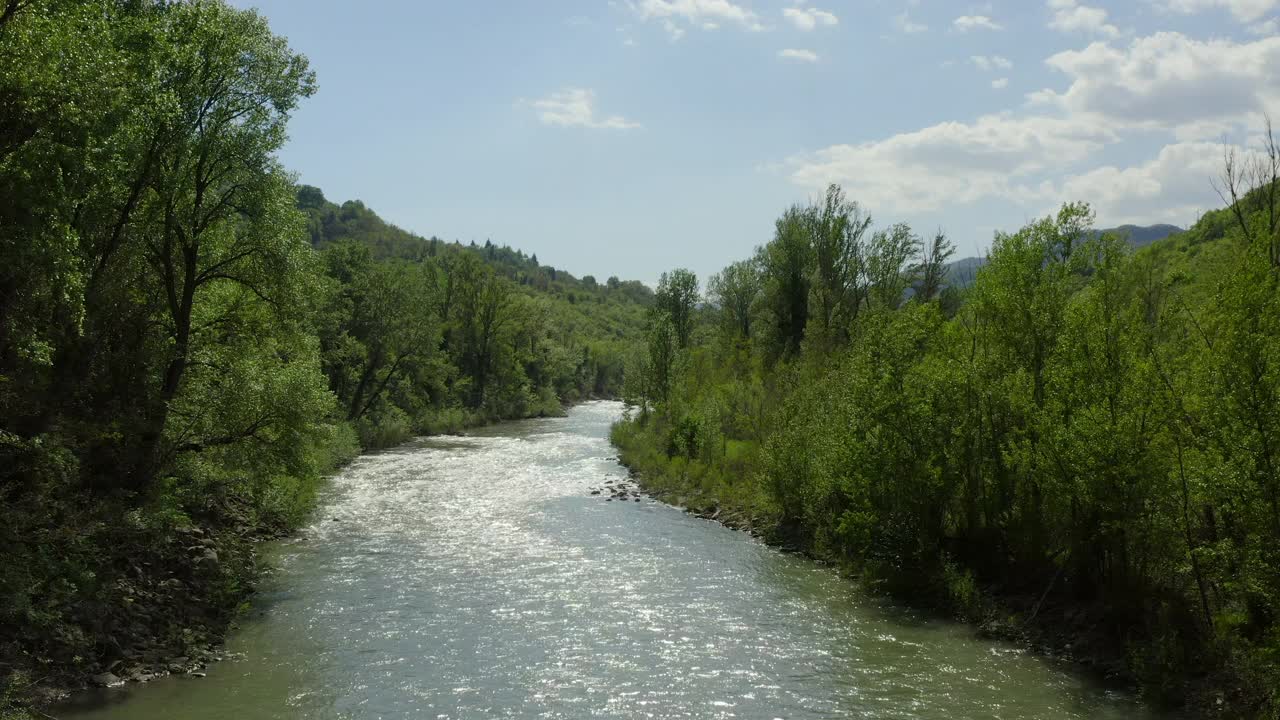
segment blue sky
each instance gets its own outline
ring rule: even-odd
[[[512,245],[574,273],[654,282],[662,271],[684,265],[703,278],[771,238],[773,221],[787,205],[816,197],[827,182],[839,182],[882,226],[906,220],[923,235],[944,228],[965,256],[982,252],[997,229],[1011,230],[1071,199],[1092,202],[1101,227],[1127,222],[1188,224],[1219,201],[1211,185],[1225,148],[1254,146],[1265,110],[1280,123],[1280,0],[1013,0],[972,3],[936,0],[494,0],[374,0],[356,5],[329,0],[234,0],[259,9],[317,71],[320,90],[295,113],[283,162],[335,201],[360,198],[385,218],[419,234]]]

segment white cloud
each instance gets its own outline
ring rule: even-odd
[[[750,30],[756,31],[765,29],[756,13],[729,0],[640,0],[628,3],[641,20],[659,20],[673,40],[677,40],[684,35],[688,26],[708,30],[716,29],[723,23],[731,24]]]
[[[914,34],[926,32],[929,26],[912,21],[908,12],[904,12],[894,17],[894,25],[902,32],[908,34]]]
[[[829,182],[838,182],[855,198],[876,212],[897,214],[934,211],[994,198],[1014,202],[1031,214],[1047,213],[1066,201],[1086,201],[1094,207],[1100,226],[1162,222],[1189,225],[1204,211],[1221,205],[1211,183],[1222,169],[1224,146],[1216,142],[1176,142],[1161,148],[1153,159],[1130,167],[1107,165],[1071,172],[1121,138],[1094,125],[1065,118],[992,115],[970,123],[947,123],[858,145],[837,145],[791,160],[791,181],[817,192]],[[1242,154],[1241,147],[1227,146]]]
[[[1006,58],[996,55],[990,56],[976,55],[971,57],[970,60],[975,66],[984,71],[989,71],[995,69],[1012,69],[1013,63]]]
[[[1124,168],[1107,165],[1065,178],[1061,183],[1043,185],[1039,190],[1048,205],[1064,200],[1089,202],[1095,210],[1100,225],[1143,224],[1160,221],[1188,225],[1202,212],[1222,205],[1211,183],[1222,170],[1224,147],[1218,143],[1194,142],[1170,144],[1162,148],[1154,159],[1140,165]]]
[[[1002,201],[1036,214],[1067,199],[1093,203],[1101,225],[1159,222],[1191,223],[1203,210],[1221,205],[1209,181],[1221,170],[1224,139],[1241,143],[1245,133],[1256,131],[1265,110],[1280,118],[1280,37],[1197,39],[1169,31],[1122,41],[1104,12],[1091,14],[1076,0],[1046,0],[1060,30],[1098,33],[1108,38],[1047,58],[1046,67],[1061,74],[1051,87],[1028,94],[1029,104],[1018,110],[986,115],[967,122],[946,122],[909,132],[826,147],[790,158],[785,165],[790,182],[816,192],[830,182],[840,182],[851,195],[875,211],[890,214],[926,213],[982,201]],[[993,91],[1008,90],[1013,62],[999,55],[971,55],[967,62],[988,75]],[[1147,159],[1131,166],[1115,163],[1116,149],[1128,149],[1134,141],[1153,148]],[[955,22],[956,31],[1001,28],[990,16]],[[1268,24],[1260,21],[1258,32],[1265,32]]]
[[[1048,0],[1047,6],[1054,12],[1049,27],[1064,32],[1083,32],[1099,34],[1108,37],[1116,37],[1121,33],[1115,26],[1107,22],[1108,14],[1105,9],[1077,4],[1076,0]]]
[[[967,15],[955,18],[953,25],[956,30],[960,32],[968,32],[972,30],[1003,30],[1003,25],[996,22],[989,17],[984,15]]]
[[[1064,93],[1044,89],[1030,96],[1033,102],[1052,104],[1074,114],[1088,115],[1119,127],[1172,130],[1183,138],[1200,135],[1196,128],[1209,128],[1216,134],[1225,128],[1255,124],[1262,111],[1280,109],[1280,37],[1270,37],[1250,42],[1236,42],[1228,39],[1196,40],[1177,33],[1161,33],[1133,40],[1127,48],[1115,48],[1104,42],[1095,42],[1084,49],[1058,53],[1047,59],[1047,65],[1068,75],[1072,83]]]
[[[1258,20],[1266,14],[1280,5],[1280,0],[1150,0],[1163,10],[1185,14],[1191,14],[1213,9],[1223,9],[1228,11],[1238,20],[1242,22],[1253,22]]]
[[[541,122],[546,125],[562,127],[582,127],[596,129],[612,129],[621,130],[639,128],[640,124],[628,120],[620,116],[597,117],[594,105],[595,98],[592,90],[580,88],[566,88],[541,99],[525,103],[536,111]]]
[[[833,26],[839,23],[838,17],[832,13],[813,7],[806,8],[796,7],[789,7],[782,10],[783,15],[798,28],[803,31],[811,31],[820,25],[827,26]]]
[[[778,57],[785,59],[811,63],[815,63],[819,61],[819,56],[815,53],[809,50],[803,49],[783,49],[778,52]]]
[[[989,197],[1038,198],[1027,186],[1034,178],[1050,169],[1071,167],[1117,139],[1113,133],[1101,126],[1068,118],[1041,116],[1017,117],[1009,114],[986,115],[971,123],[949,122],[875,141],[852,145],[834,145],[792,160],[791,180],[798,185],[819,190],[830,182],[840,182],[851,195],[873,208],[889,211],[927,211]]]

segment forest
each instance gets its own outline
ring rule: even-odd
[[[1099,675],[1140,685],[1148,698],[1167,706],[1186,706],[1210,716],[1275,717],[1280,708],[1280,280],[1280,155],[1273,140],[1256,154],[1227,157],[1219,187],[1227,206],[1207,214],[1192,229],[1133,251],[1118,234],[1092,232],[1093,214],[1087,205],[1072,204],[1013,233],[999,233],[970,287],[951,286],[945,268],[953,250],[943,234],[923,238],[906,225],[875,226],[867,212],[833,185],[819,202],[789,208],[778,218],[772,241],[707,280],[703,293],[693,273],[679,268],[663,276],[648,320],[646,344],[628,356],[625,393],[631,410],[613,429],[613,440],[646,487],[677,504],[857,573],[868,583],[912,604],[943,610],[978,624],[990,635],[1016,639],[1092,666]]]
[[[257,578],[256,541],[289,531],[307,518],[322,477],[360,451],[394,445],[413,435],[453,431],[503,418],[561,414],[565,403],[619,394],[627,339],[640,331],[652,292],[640,283],[574,277],[507,247],[421,238],[388,224],[359,202],[330,203],[317,188],[301,185],[277,160],[290,114],[317,86],[306,59],[271,32],[262,16],[218,3],[11,1],[0,3],[0,326],[0,710],[32,688],[72,686],[126,663],[162,666],[172,657],[195,657],[219,638]]]
[[[204,667],[264,572],[257,548],[308,523],[327,476],[361,453],[505,419],[551,416],[586,398],[622,398],[628,408],[610,438],[648,492],[854,574],[867,586],[1089,666],[1108,680],[1139,685],[1152,702],[1217,716],[1280,718],[1280,150],[1272,137],[1256,153],[1226,156],[1218,188],[1223,204],[1187,230],[1147,244],[1095,229],[1092,209],[1076,202],[995,240],[965,279],[948,272],[955,250],[943,231],[925,237],[904,223],[880,225],[839,187],[781,212],[769,242],[707,279],[673,268],[653,290],[636,281],[577,277],[503,244],[422,237],[388,223],[358,200],[335,203],[279,162],[290,116],[319,86],[309,63],[257,14],[218,1],[0,0],[0,717],[52,690],[114,683],[125,667],[150,674]]]

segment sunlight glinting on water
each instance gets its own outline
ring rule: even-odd
[[[627,478],[606,439],[608,425],[622,409],[617,403],[593,403],[573,408],[569,417],[504,424],[466,437],[422,439],[399,449],[362,457],[336,478],[316,522],[274,556],[279,569],[262,600],[263,613],[234,638],[230,647],[245,657],[214,668],[207,680],[134,690],[105,712],[71,717],[158,717],[176,701],[201,710],[183,717],[298,718],[820,718],[1094,718],[1142,716],[1134,702],[1100,692],[1069,673],[1008,647],[975,639],[971,629],[893,610],[829,571],[652,500],[608,501],[588,490]]]

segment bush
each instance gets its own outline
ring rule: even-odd
[[[385,405],[367,414],[358,421],[356,426],[361,446],[367,449],[381,449],[397,446],[413,436],[413,430],[408,417],[403,410],[394,405]]]

